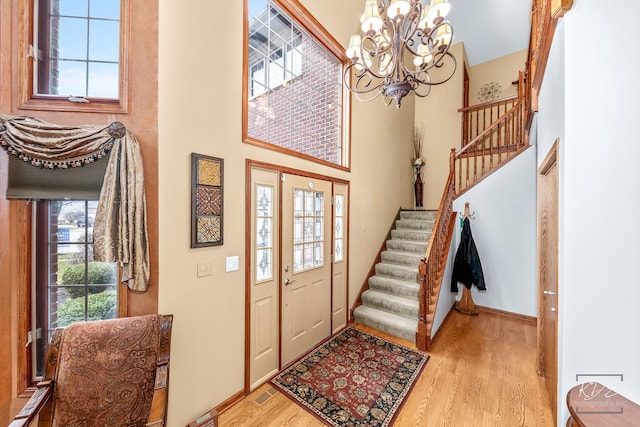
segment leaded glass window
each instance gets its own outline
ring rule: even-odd
[[[256,244],[256,281],[258,282],[273,279],[273,202],[274,188],[271,186],[257,185],[256,192],[256,234],[255,238]]]
[[[344,239],[343,235],[344,231],[344,196],[339,194],[335,198],[335,214],[334,237],[335,246],[334,249],[334,261],[336,262],[344,260]]]
[[[293,223],[294,231],[293,236],[294,268],[294,272],[298,272],[322,266],[324,263],[323,255],[324,241],[324,193],[300,189],[294,189],[293,200]]]

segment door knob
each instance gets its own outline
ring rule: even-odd
[[[550,310],[553,312],[557,312],[557,309],[555,307],[551,307]]]
[[[552,291],[546,290],[544,290],[543,293],[545,295],[557,295],[557,293]]]
[[[290,280],[289,278],[285,278],[284,285],[289,285],[295,282],[295,280]]]

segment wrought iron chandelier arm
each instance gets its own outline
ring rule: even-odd
[[[450,80],[455,73],[457,66],[456,58],[449,52],[453,39],[453,27],[445,19],[449,9],[448,0],[431,0],[431,8],[423,8],[422,0],[366,0],[365,12],[362,16],[361,21],[364,35],[353,35],[347,50],[353,62],[346,67],[344,75],[345,86],[351,91],[357,94],[373,94],[371,100],[382,93],[388,105],[394,99],[399,109],[403,97],[412,92],[421,97],[427,96],[433,85],[440,85]],[[429,72],[437,70],[435,82]]]
[[[423,30],[419,26],[423,8],[421,2],[416,3],[412,4],[410,12],[403,18],[400,24],[400,30],[399,34],[405,48],[417,56],[417,52],[410,48],[415,44],[415,40]]]
[[[433,62],[423,68],[416,71],[415,74],[419,74],[427,72],[434,68],[438,69],[444,67],[448,58],[452,61],[453,68],[450,75],[439,83],[430,83],[433,84],[441,84],[449,80],[454,73],[457,67],[457,61],[454,55],[450,53],[448,49],[445,51],[439,52],[434,55]]]
[[[384,85],[384,79],[375,77],[366,71],[367,70],[358,71],[359,63],[354,62],[350,64],[345,68],[344,75],[344,80],[345,84],[350,91],[357,94],[366,94],[378,90],[378,92],[372,99],[380,95],[381,92]],[[373,81],[378,79],[378,82]]]
[[[447,77],[442,80],[436,81],[435,82],[431,80],[431,75],[428,73],[419,74],[418,76],[415,76],[415,80],[420,82],[421,84],[418,88],[414,88],[415,96],[424,97],[430,93],[431,87],[441,85],[449,81],[453,76],[457,67],[456,57],[449,52],[443,54],[450,58],[453,63],[452,65],[453,69],[451,73]],[[426,92],[420,92],[420,89],[423,87],[429,88]],[[425,76],[427,77],[420,77]]]
[[[386,58],[395,59],[393,42],[396,36],[396,28],[392,25],[390,26],[385,24],[379,33],[369,33],[364,36],[361,46],[361,54],[360,59],[365,66],[365,70],[377,78],[383,79],[389,76],[388,70],[383,66]],[[370,60],[370,64],[366,63]]]

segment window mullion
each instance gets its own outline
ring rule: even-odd
[[[89,98],[89,75],[90,53],[90,43],[91,21],[90,16],[91,0],[88,0],[87,7],[87,15],[86,19],[87,23],[86,28],[87,28],[86,35],[86,55],[85,70],[86,74],[85,87],[85,92],[84,96]]]

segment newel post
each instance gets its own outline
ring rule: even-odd
[[[420,286],[419,295],[419,314],[418,329],[416,335],[416,346],[421,351],[428,351],[430,348],[430,337],[428,336],[427,323],[427,317],[429,308],[428,299],[429,298],[427,286],[427,268],[426,259],[422,258],[418,266],[419,282]]]

